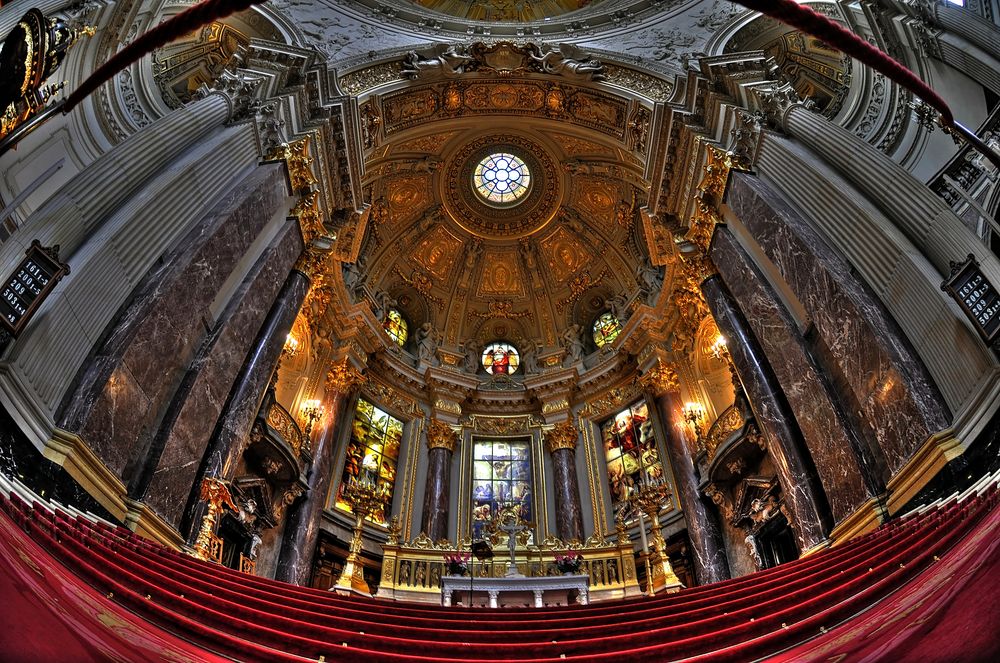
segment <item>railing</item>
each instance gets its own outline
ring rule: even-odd
[[[385,544],[381,580],[376,597],[418,602],[441,603],[440,577],[447,572],[443,556],[457,552],[453,545],[435,545],[425,537],[420,537],[410,544]],[[636,596],[641,593],[637,580],[632,543],[609,543],[573,548],[583,556],[582,573],[590,577],[590,602]],[[531,577],[559,575],[554,558],[556,554],[567,552],[565,547],[519,546],[515,552],[515,561],[519,573]],[[473,559],[470,564],[473,575],[471,581],[474,587],[476,578],[498,578],[506,575],[509,558],[505,545],[495,547],[494,559],[482,562]]]
[[[297,457],[301,456],[303,436],[297,424],[289,413],[279,403],[273,402],[268,410],[266,420],[268,425],[281,436],[283,440],[287,443]]]
[[[707,456],[707,462],[710,463],[715,457],[719,447],[728,439],[730,435],[740,429],[745,423],[744,419],[740,411],[733,405],[726,409],[716,420],[710,428],[706,436],[705,441]]]

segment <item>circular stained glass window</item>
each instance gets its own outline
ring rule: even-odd
[[[612,313],[608,312],[598,317],[594,323],[592,328],[594,341],[598,348],[603,348],[606,344],[613,343],[623,329],[620,322]]]
[[[483,352],[481,361],[485,370],[492,375],[511,375],[517,371],[519,364],[519,353],[513,346],[507,343],[495,342],[488,345]]]
[[[473,185],[478,194],[488,203],[500,206],[508,206],[516,203],[529,191],[531,175],[524,161],[515,155],[503,151],[489,155],[478,163],[473,174]]]
[[[398,310],[394,309],[389,309],[383,321],[383,328],[390,337],[395,342],[400,346],[404,346],[408,337],[408,325],[406,320]]]

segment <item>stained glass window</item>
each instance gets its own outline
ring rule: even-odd
[[[518,157],[509,153],[499,152],[485,158],[477,165],[473,174],[473,185],[478,194],[488,202],[500,205],[508,205],[514,203],[527,193],[530,183],[530,173],[524,161]]]
[[[606,345],[613,342],[622,331],[622,326],[618,319],[610,312],[606,312],[598,317],[593,326],[593,338],[598,348],[602,348]]]
[[[634,487],[640,484],[665,480],[663,464],[660,459],[652,424],[646,403],[641,401],[623,410],[602,426],[602,437],[608,469],[608,476],[611,495],[616,505],[626,500]]]
[[[476,440],[474,446],[473,475],[473,539],[482,538],[485,525],[503,508],[514,504],[518,505],[520,518],[527,523],[533,520],[533,505],[530,445],[529,441],[492,440]]]
[[[484,349],[481,361],[484,368],[490,375],[511,375],[517,371],[519,364],[519,353],[513,346],[507,343],[495,342],[490,344]]]
[[[382,324],[384,329],[391,338],[400,346],[404,346],[408,337],[408,325],[405,319],[397,309],[389,309],[387,312]]]
[[[364,483],[386,486],[387,497],[385,502],[369,519],[378,524],[387,524],[390,513],[403,427],[403,423],[364,399],[359,398],[353,422],[351,437],[348,444],[341,486],[346,485],[353,480]],[[335,507],[351,512],[350,506],[342,500],[338,491]]]

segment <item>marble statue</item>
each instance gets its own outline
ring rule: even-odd
[[[604,67],[600,62],[575,45],[563,43],[558,45],[558,50],[553,49],[550,45],[543,45],[539,50],[539,55],[531,54],[532,58],[539,63],[542,70],[546,73],[559,76],[576,81],[600,81],[605,80]]]
[[[461,345],[464,355],[463,369],[466,371],[473,374],[477,372],[479,367],[480,357],[479,345],[475,339],[469,339]]]
[[[521,362],[525,374],[539,372],[539,366],[537,356],[541,348],[540,343],[533,343],[528,346],[521,358]]]
[[[562,366],[567,367],[577,362],[582,358],[584,347],[580,338],[581,328],[579,324],[572,324],[562,335],[563,346],[566,350],[566,354]]]
[[[465,67],[474,58],[458,51],[455,45],[439,43],[428,49],[420,51],[414,50],[408,52],[403,61],[402,68],[402,74],[409,79],[416,79],[425,74],[439,74],[446,78],[454,78],[464,73]]]
[[[437,366],[441,363],[437,357],[437,349],[440,345],[442,340],[440,332],[434,329],[433,325],[429,322],[426,322],[421,325],[416,334],[416,342],[418,353],[418,363],[427,363],[433,366]]]

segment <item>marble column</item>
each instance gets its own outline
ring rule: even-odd
[[[693,550],[694,571],[698,585],[723,581],[730,578],[730,571],[720,524],[715,509],[709,507],[702,496],[696,468],[688,447],[680,432],[683,428],[682,407],[677,374],[673,368],[664,364],[658,364],[643,375],[643,382],[654,393],[659,413],[665,429],[665,446],[675,481],[675,490],[687,523],[688,536]]]
[[[313,459],[308,478],[308,489],[303,498],[289,507],[275,575],[275,579],[303,586],[310,582],[322,516],[327,501],[336,460],[335,456],[340,428],[337,424],[342,417],[345,405],[350,402],[350,393],[362,380],[360,372],[345,359],[331,368],[326,383],[325,413],[322,427],[313,451]]]
[[[233,385],[195,479],[181,531],[193,536],[196,532],[196,507],[199,503],[198,490],[204,477],[209,476],[230,479],[242,454],[247,437],[283,348],[284,343],[309,289],[309,277],[294,268],[286,278],[264,321]]]
[[[716,274],[701,283],[702,292],[720,331],[727,340],[727,345],[737,373],[749,398],[756,419],[768,442],[768,451],[777,469],[785,500],[793,519],[792,525],[800,552],[805,552],[823,541],[832,524],[828,504],[794,418],[779,383],[737,303]]]
[[[575,454],[579,433],[571,422],[562,422],[544,433],[544,441],[551,458],[553,470],[553,488],[555,503],[556,526],[558,537],[565,542],[575,541],[584,542],[582,511]]]
[[[421,530],[434,542],[447,538],[450,492],[450,480],[453,454],[459,443],[459,435],[449,425],[437,419],[431,419],[427,431],[428,463],[426,483],[421,521]]]

